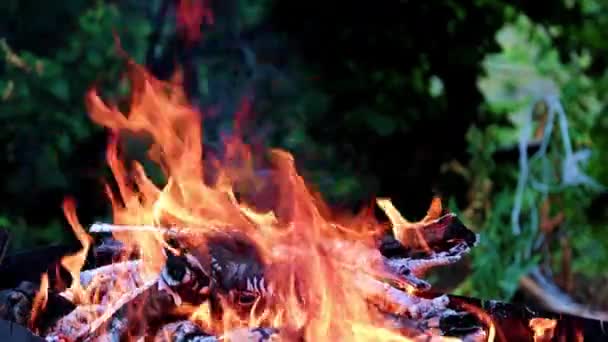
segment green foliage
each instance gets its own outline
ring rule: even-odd
[[[123,16],[114,4],[98,1],[95,5],[88,7],[68,3],[64,5],[83,8],[83,13],[76,13],[76,27],[59,46],[40,55],[25,50],[14,51],[6,40],[0,41],[1,57],[4,62],[3,76],[0,80],[0,118],[2,125],[0,132],[3,147],[1,160],[4,166],[3,182],[0,190],[3,197],[18,199],[3,209],[11,211],[11,222],[20,228],[13,230],[19,240],[30,231],[26,219],[20,217],[21,213],[19,206],[32,205],[18,201],[26,197],[33,199],[53,191],[67,195],[70,184],[70,175],[64,164],[74,156],[74,149],[91,137],[95,129],[86,114],[84,106],[84,93],[94,82],[102,87],[105,82],[117,83],[122,63],[117,53],[113,32],[118,33],[122,38],[123,47],[140,60],[144,51],[145,37],[149,31],[149,24],[142,18]],[[56,229],[57,223],[51,223],[48,230],[42,230],[32,227],[41,241],[33,241],[47,243],[55,241],[61,236]],[[12,9],[17,15],[22,8],[15,3]],[[11,39],[17,41],[27,39],[21,36]],[[47,203],[57,207],[59,203]],[[25,190],[28,196],[21,196]]]
[[[29,224],[22,218],[11,219],[7,216],[0,216],[0,229],[4,229],[10,233],[10,249],[17,250],[39,245],[47,245],[50,243],[55,243],[59,241],[59,238],[65,234],[65,228],[64,224],[55,220],[48,224],[40,226]]]
[[[572,53],[563,61],[553,42],[560,30],[537,25],[523,14],[497,32],[496,38],[501,48],[501,52],[488,55],[483,63],[485,74],[479,81],[478,85],[486,100],[484,108],[484,128],[472,127],[468,133],[469,151],[472,157],[469,167],[476,175],[472,183],[478,198],[489,205],[485,211],[468,211],[466,218],[470,224],[481,229],[480,247],[473,251],[472,276],[459,290],[464,293],[489,298],[509,299],[517,288],[519,279],[548,256],[543,250],[548,250],[553,259],[559,261],[564,253],[555,241],[559,236],[573,242],[573,269],[591,276],[608,271],[603,261],[608,245],[608,234],[590,223],[586,210],[597,192],[591,184],[567,181],[565,163],[569,162],[563,146],[571,143],[574,152],[589,147],[595,160],[606,160],[606,142],[594,137],[594,131],[600,127],[607,128],[601,112],[607,101],[601,92],[603,79],[588,72],[591,62],[591,53],[587,51]],[[528,172],[523,173],[517,161],[496,165],[492,156],[501,148],[517,147],[521,140],[541,142],[544,134],[550,138],[547,151],[528,156]],[[556,117],[553,130],[549,133],[547,123],[552,120],[550,96],[557,95],[565,109],[568,135],[564,137]],[[540,208],[548,202],[550,216],[562,213],[566,219],[556,231],[543,231],[540,227],[545,219]],[[521,215],[517,215],[521,228],[519,234],[514,226],[513,217],[517,200],[521,200]],[[588,173],[600,176],[608,167],[596,163]],[[480,185],[487,181],[494,185],[494,192],[488,193]],[[535,184],[532,179],[548,184],[547,190]],[[553,262],[553,272],[560,272],[560,263]],[[584,164],[575,165],[580,172],[588,172]],[[518,197],[518,181],[521,182],[521,197]]]
[[[540,255],[531,255],[525,251],[532,251],[536,235],[534,230],[530,229],[525,230],[519,235],[510,234],[510,214],[513,202],[513,191],[504,190],[492,197],[492,210],[481,231],[479,244],[473,252],[472,265],[473,273],[461,286],[456,293],[463,293],[484,298],[499,298],[510,299],[518,288],[518,280],[540,262]]]

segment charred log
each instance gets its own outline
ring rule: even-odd
[[[234,330],[220,336],[215,336],[203,331],[196,325],[190,321],[179,321],[167,325],[160,329],[153,342],[217,342],[221,341],[242,342],[267,342],[275,340],[279,335],[279,330],[271,328],[244,328]]]
[[[38,330],[43,331],[74,309],[75,307],[72,303],[54,291],[49,292],[47,298],[47,309],[39,313],[36,317],[35,321],[31,322],[31,315],[34,298],[38,290],[38,286],[30,282],[22,282],[19,286],[13,289],[8,289],[0,291],[0,319],[13,322],[23,326],[32,326]]]
[[[434,252],[446,251],[458,244],[463,244],[471,248],[477,243],[477,235],[466,227],[454,214],[447,214],[421,227],[406,230],[405,234],[410,238],[406,239],[413,242],[410,246],[404,246],[390,234],[385,235],[379,243],[379,248],[383,255],[387,257],[417,257],[421,255],[426,255],[430,252],[426,249],[427,245]]]
[[[39,281],[41,274],[47,273],[52,284],[56,279],[58,271],[61,279],[69,279],[68,273],[61,271],[60,262],[61,258],[68,254],[78,251],[78,247],[69,245],[59,245],[40,248],[35,249],[5,256],[0,267],[0,289],[17,288],[22,281],[27,281],[35,283]]]
[[[0,318],[6,320],[11,321],[24,326],[27,326],[30,318],[30,314],[34,297],[36,292],[36,286],[30,282],[22,282],[19,286],[13,289],[0,291]]]
[[[556,321],[554,336],[561,341],[604,341],[608,340],[608,322],[562,314],[552,313],[527,306],[511,304],[492,300],[483,300],[459,296],[449,295],[450,301],[450,306],[459,310],[475,308],[480,312],[489,316],[496,328],[496,341],[532,341],[534,334],[530,326],[530,319],[538,318],[552,319]],[[463,327],[475,325],[470,317],[465,320],[457,320],[449,319],[442,322],[443,329],[452,329],[456,326]]]
[[[0,320],[0,340],[6,341],[17,342],[43,342],[46,341],[42,338],[33,334],[33,333],[24,327],[11,321]]]

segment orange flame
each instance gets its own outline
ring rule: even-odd
[[[33,301],[31,314],[29,324],[30,322],[30,329],[34,329],[34,326],[40,312],[45,309],[48,299],[48,293],[49,285],[48,274],[44,273],[41,277],[40,287],[38,292],[36,294]]]
[[[557,325],[557,321],[555,319],[539,318],[532,318],[529,323],[530,328],[534,331],[534,341],[536,342],[551,341],[553,337],[555,329]]]
[[[361,266],[361,258],[374,257],[377,252],[374,237],[383,227],[368,211],[356,216],[334,215],[328,208],[317,193],[312,192],[298,173],[292,155],[285,151],[274,150],[269,153],[274,175],[269,179],[259,177],[255,171],[257,161],[253,158],[250,148],[238,136],[226,137],[223,158],[203,158],[202,123],[201,114],[189,106],[180,84],[158,81],[139,65],[129,63],[132,94],[129,112],[125,114],[102,100],[94,88],[87,93],[86,102],[92,120],[110,130],[111,136],[107,151],[107,161],[115,180],[115,187],[105,187],[113,209],[114,224],[180,227],[199,230],[202,240],[195,238],[186,242],[194,248],[200,248],[209,234],[238,231],[253,242],[269,271],[265,279],[274,294],[261,309],[259,302],[254,303],[246,318],[241,314],[242,308],[232,306],[226,298],[220,327],[214,325],[207,304],[192,308],[186,303],[179,307],[179,311],[191,313],[191,319],[218,334],[243,326],[271,326],[300,332],[305,340],[406,341],[399,333],[388,328],[391,324],[371,305],[358,286],[360,273],[375,274],[384,272],[369,263]],[[165,261],[162,250],[166,243],[163,234],[153,232],[120,232],[113,235],[141,258],[147,275],[158,274]],[[121,133],[152,137],[147,156],[164,171],[167,180],[161,188],[149,178],[143,165],[137,161],[127,163],[121,159]],[[66,201],[63,206],[66,216],[83,247],[81,251],[62,260],[62,264],[72,275],[71,291],[94,302],[96,296],[83,295],[79,277],[91,240],[79,224],[72,201]],[[441,201],[436,198],[423,221],[413,223],[406,221],[388,199],[378,200],[378,204],[387,214],[400,241],[407,242],[403,231],[417,231],[426,223],[438,218],[442,213]],[[266,190],[270,184],[274,198],[270,211],[256,210],[255,201],[247,201],[248,193]],[[429,248],[421,235],[414,242]],[[489,335],[493,337],[493,325]]]
[[[440,197],[434,197],[425,217],[421,220],[417,222],[411,222],[404,218],[394,206],[390,200],[386,199],[378,199],[377,202],[378,206],[383,210],[389,219],[392,225],[395,238],[405,246],[420,247],[427,251],[431,250],[423,236],[420,229],[430,222],[439,218],[443,210]]]
[[[91,242],[91,237],[86,232],[80,224],[76,215],[75,202],[71,199],[65,199],[63,205],[64,213],[76,236],[82,245],[82,249],[78,252],[72,255],[63,257],[60,264],[69,272],[72,278],[70,289],[76,298],[83,297],[82,288],[80,282],[80,271],[84,265]]]

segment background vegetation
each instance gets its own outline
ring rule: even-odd
[[[203,24],[203,40],[191,47],[176,33],[174,1],[63,1],[52,6],[29,0],[4,0],[0,5],[0,162],[4,166],[0,172],[0,225],[13,231],[13,249],[60,242],[70,238],[60,210],[61,199],[68,193],[81,200],[79,210],[84,222],[102,218],[108,212],[100,181],[104,173],[105,133],[87,120],[82,95],[93,82],[109,92],[122,92],[121,65],[113,35],[119,35],[123,49],[162,78],[170,77],[177,63],[185,68],[187,91],[194,102],[206,111],[206,141],[213,147],[230,125],[245,98],[252,104],[251,139],[293,151],[304,174],[335,204],[354,208],[374,195],[391,196],[407,217],[421,217],[433,193],[441,194],[469,225],[483,234],[481,244],[470,260],[470,274],[455,291],[488,298],[513,299],[519,287],[519,278],[538,268],[578,299],[605,306],[608,296],[591,290],[606,279],[608,196],[604,185],[608,185],[607,45],[603,35],[608,29],[607,4],[600,0],[559,0],[547,5],[529,1],[480,0],[423,2],[389,0],[360,7],[346,1],[221,0],[209,2],[215,17],[213,25]]]

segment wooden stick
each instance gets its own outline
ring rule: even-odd
[[[174,229],[161,227],[151,226],[144,226],[116,225],[112,224],[100,223],[94,223],[89,230],[92,233],[103,233],[126,232],[138,232],[153,233],[174,234],[178,232],[191,233],[191,229]]]
[[[93,320],[97,316],[102,314],[106,309],[106,307],[101,305],[80,305],[67,315],[60,319],[45,337],[47,341],[61,341],[67,339],[70,341],[75,341],[81,336],[85,336],[87,329],[87,323]]]
[[[79,306],[69,314],[60,320],[46,337],[47,341],[60,341],[67,338],[71,341],[85,340],[96,333],[99,328],[114,317],[115,313],[132,300],[157,283],[157,278],[147,282],[142,286],[132,291],[125,293],[117,300],[109,305],[83,305]]]
[[[279,331],[274,328],[239,328],[228,332],[219,336],[215,336],[202,331],[197,325],[190,321],[187,320],[170,323],[162,327],[156,335],[154,339],[155,342],[164,342],[181,341],[188,342],[192,341],[201,342],[218,342],[222,341],[239,342],[265,342],[274,340]]]
[[[97,330],[101,326],[114,316],[113,315],[125,305],[154,285],[157,284],[157,279],[153,279],[148,281],[142,286],[133,291],[124,294],[106,310],[103,313],[103,314],[96,319],[91,323],[87,332],[85,333],[88,335],[93,335]]]
[[[593,310],[581,304],[576,302],[566,293],[559,288],[555,283],[548,279],[537,269],[534,269],[528,276],[523,277],[520,281],[520,285],[523,290],[537,300],[545,307],[549,310],[556,312],[568,314],[597,320],[608,321],[608,312]]]
[[[141,265],[141,260],[133,260],[129,261],[121,262],[103,266],[97,268],[84,271],[80,272],[80,279],[81,285],[85,287],[89,285],[93,280],[96,277],[104,276],[112,279],[112,276],[116,274],[124,274],[128,273],[132,278],[137,280],[141,278],[138,272]]]
[[[419,318],[429,313],[446,309],[450,299],[446,295],[430,299],[423,298],[414,296],[389,285],[363,273],[359,273],[357,277],[356,285],[368,299],[391,312],[399,315],[408,314],[413,318]]]

